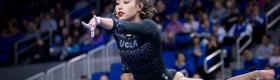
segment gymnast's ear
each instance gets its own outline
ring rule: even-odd
[[[144,6],[143,2],[141,2],[137,5],[139,5],[138,8],[139,6],[138,11],[141,12],[142,11]]]

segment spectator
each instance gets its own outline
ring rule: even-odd
[[[84,35],[79,41],[80,44],[85,45],[92,45],[92,40],[90,36],[90,33],[89,32],[85,34]]]
[[[103,33],[102,35],[100,31],[97,27],[94,31],[95,33],[95,35],[93,39],[92,44],[95,45],[105,43],[104,37]]]
[[[215,24],[213,26],[213,36],[215,36],[219,39],[217,40],[220,45],[221,42],[222,44],[226,35],[227,34],[225,29],[222,27],[219,26],[221,25]]]
[[[161,17],[159,15],[155,15],[154,21],[156,22],[158,26],[162,27],[163,22],[162,21]]]
[[[72,33],[73,41],[76,43],[78,43],[80,38],[81,37],[79,32],[77,31],[79,30],[74,30]]]
[[[249,0],[248,4],[250,5],[246,6],[246,9],[245,9],[245,15],[247,15],[250,14],[253,11],[254,7],[256,7],[256,3],[253,0]],[[241,11],[244,12],[244,11]],[[244,9],[243,10],[244,10]]]
[[[245,17],[241,15],[239,16],[238,17],[238,23],[234,24],[232,28],[231,28],[229,32],[229,36],[237,38],[238,36],[242,36],[251,35],[252,33],[252,25],[249,23],[245,22],[244,18]]]
[[[163,49],[166,50],[173,50],[175,46],[175,34],[174,33],[170,31],[165,31],[167,32],[162,32],[161,35],[162,35]]]
[[[71,17],[69,13],[66,13],[64,17],[62,25],[63,24],[64,24],[63,27],[70,28],[71,21]],[[62,26],[61,25],[61,27],[62,27]]]
[[[40,26],[41,18],[40,16],[35,16],[33,20],[33,21],[36,26]],[[36,28],[39,29],[39,27]]]
[[[94,17],[94,15],[98,15],[96,11],[96,9],[92,9],[89,15],[86,16],[83,21],[89,21],[93,18],[91,17]]]
[[[63,45],[61,37],[57,35],[55,38],[54,43],[51,47],[50,50],[50,60],[53,61],[58,61],[59,59],[60,54],[61,56],[62,51],[62,47]]]
[[[38,39],[42,36],[39,34],[38,35],[39,31],[37,25],[33,22],[29,22],[27,29],[27,32],[25,34],[26,36],[35,34],[35,37],[32,37],[37,40]]]
[[[80,78],[80,80],[89,80],[87,76],[86,75],[82,75]]]
[[[261,36],[258,35],[262,35],[266,33],[266,28],[264,23],[265,19],[265,15],[259,12],[259,11],[258,7],[255,7],[252,14],[247,15],[247,21],[251,23],[253,27],[253,32],[254,30],[253,34],[253,38],[256,43],[260,43]]]
[[[236,0],[227,0],[225,4],[225,8],[227,9],[227,17],[230,13],[230,11],[231,9],[236,10],[234,11],[238,13],[239,12],[236,6],[235,1]]]
[[[64,12],[62,8],[62,6],[60,2],[57,2],[54,9],[55,11],[55,16],[58,20],[62,15],[63,17]]]
[[[184,33],[192,33],[197,31],[199,26],[199,22],[195,21],[193,13],[192,15],[191,13],[188,17],[187,21],[188,19],[188,21],[183,24],[183,28],[182,31]]]
[[[4,37],[9,37],[18,35],[20,32],[20,31],[15,25],[14,20],[13,22],[12,20],[8,22],[8,26],[7,27],[3,29],[1,36]]]
[[[113,0],[100,0],[101,2],[99,3],[103,5],[100,5],[100,10],[101,8],[100,12],[97,13],[105,12],[104,11],[106,6],[112,5],[111,4]]]
[[[270,36],[268,35],[263,35],[262,38],[262,43],[258,48],[256,52],[256,54],[255,54],[258,59],[269,59],[269,56],[270,58],[273,54],[274,45],[270,42]]]
[[[194,8],[192,10],[192,14],[199,14],[199,12],[206,12],[206,10],[203,6],[200,0],[198,0],[195,4]]]
[[[79,53],[80,47],[79,49],[79,44],[78,44],[74,42],[73,43],[73,38],[72,37],[68,37],[66,41],[64,43],[63,51],[60,59],[65,60],[71,59],[72,58],[78,55]]]
[[[56,13],[54,8],[52,7],[51,6],[49,13],[50,11],[50,16],[55,19],[57,19],[56,14],[55,16]]]
[[[29,23],[28,25],[29,21],[25,20],[24,19],[21,23],[21,24],[18,29],[19,29],[21,33],[26,33],[29,26]],[[10,21],[12,22],[15,27],[16,25],[16,20],[15,19]]]
[[[114,16],[111,11],[109,7],[110,6],[106,6],[104,11],[101,15],[101,17],[108,18],[114,18]]]
[[[211,12],[210,15],[210,21],[214,23],[219,23],[226,17],[225,13],[226,15],[226,9],[222,6],[221,2],[217,1],[216,3],[215,1],[214,8]]]
[[[52,18],[49,13],[47,13],[44,15],[44,19],[41,20],[40,27],[40,32],[46,33],[47,32],[50,30],[52,31],[56,31],[57,29],[57,22],[53,19]]]
[[[260,64],[258,60],[257,58],[256,60],[255,56],[254,58],[251,51],[249,50],[244,50],[243,55],[244,59],[245,59],[244,63],[244,67],[245,69],[249,69],[253,71],[254,70],[258,70],[262,68],[260,68]]]
[[[37,42],[36,49],[35,47],[33,54],[34,52],[32,63],[36,63],[45,62],[47,61],[49,54],[48,56],[49,52],[48,48],[49,50],[48,45],[47,47],[45,43],[44,45],[44,41],[42,39],[38,39]]]
[[[195,62],[196,66],[200,67],[201,65],[202,67],[203,62],[204,58],[203,60],[204,56],[206,56],[207,52],[206,54],[206,46],[202,44],[201,43],[200,38],[196,36],[194,37],[193,38],[193,43],[192,41],[193,44],[191,48],[192,49],[190,49],[192,54],[191,55],[195,58]],[[185,55],[188,56],[190,55]]]
[[[67,40],[67,39],[69,36],[69,29],[67,28],[62,28],[61,35],[61,37],[63,41]]]
[[[197,32],[199,36],[205,37],[206,38],[210,37],[213,33],[213,28],[209,21],[208,20],[204,20],[203,22],[199,27]]]
[[[82,25],[81,27],[81,23],[80,19],[74,19],[73,22],[73,24],[70,28],[70,32],[73,32],[74,30],[78,30],[79,34],[84,34],[86,30],[85,29]]]
[[[84,8],[88,6],[88,2],[85,0],[78,0],[80,1],[76,2],[75,6],[75,10],[78,10]]]
[[[247,15],[247,21],[252,23],[253,26],[260,27],[264,25],[264,22],[265,18],[264,14],[260,13],[258,8],[256,5],[253,10],[252,14]]]
[[[181,32],[182,30],[182,24],[178,21],[178,17],[179,17],[178,13],[174,13],[173,15],[172,13],[172,22],[167,25],[166,30],[167,31],[169,31],[176,35],[176,34]]]
[[[162,0],[158,0],[156,3],[155,7],[157,11],[156,15],[159,15],[160,17],[163,21],[167,19],[167,16],[165,10],[165,6],[166,6]]]
[[[179,5],[181,8],[185,9],[187,8],[182,8],[188,6],[188,0],[181,0],[180,3],[180,5]]]
[[[179,52],[176,54],[176,56],[177,60],[176,60],[174,69],[180,72],[181,72],[186,76],[192,76],[195,72],[195,67],[193,63],[189,61],[187,61],[186,57],[183,53]]]
[[[202,23],[206,20],[210,22],[212,25],[212,23],[213,22],[209,21],[208,14],[203,12],[204,13],[199,14],[199,22]]]
[[[234,24],[237,23],[238,19],[238,15],[239,15],[236,8],[229,8],[228,10],[229,14],[225,19],[223,22],[224,27],[225,25],[225,30],[228,31],[229,31]]]
[[[209,44],[207,46],[207,52],[206,50],[207,54],[208,55],[209,55],[221,48],[221,46],[219,45],[217,40],[215,36],[211,36],[210,39]]]
[[[271,67],[275,68],[276,67],[280,67],[280,47],[275,47],[274,50],[274,55],[269,58],[269,63]]]
[[[108,76],[106,75],[102,75],[99,80],[108,80]]]

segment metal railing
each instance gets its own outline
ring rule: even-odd
[[[45,73],[43,72],[39,72],[41,73],[36,74],[33,76],[26,79],[24,80],[44,80],[44,77]]]
[[[68,80],[67,77],[67,73],[66,75],[67,71],[66,73],[67,69],[66,71],[67,67],[66,65],[68,64],[64,63],[62,63],[58,65],[49,69],[50,70],[47,70],[45,78],[45,80]]]
[[[104,49],[105,51],[105,46],[103,45],[99,47],[92,50],[88,52],[87,58],[88,68],[87,66],[88,70],[88,77],[91,77],[91,74],[95,72],[99,72],[107,70],[106,69],[105,56],[104,57],[105,53]]]
[[[18,48],[19,44],[20,44],[28,40],[33,37],[38,36],[36,35],[40,35],[40,32],[39,31],[35,33],[27,36],[20,40],[16,42],[15,41],[14,48],[14,63],[17,67],[18,63],[18,56],[24,52],[30,49],[35,46],[36,46],[36,41],[32,43],[25,48],[21,50],[18,50]],[[49,34],[46,36],[42,38],[42,40],[46,40],[49,39],[50,40],[49,43],[51,46],[52,42],[52,31],[49,31]]]
[[[238,37],[238,39],[236,41],[236,48],[237,52],[236,50],[237,54],[235,55],[237,55],[236,59],[237,57],[237,69],[240,69],[241,67],[241,54],[244,49],[252,42],[252,35],[247,36],[250,38],[244,43],[246,44],[243,44],[240,48],[240,43],[243,38],[248,37],[246,36],[242,36]]]
[[[84,74],[84,75],[88,73],[87,70],[87,60],[86,56],[87,56],[86,54],[82,54],[82,55],[76,57],[68,61],[67,66],[67,73],[68,77],[67,75],[68,80],[79,80],[80,76]]]
[[[268,34],[269,29],[280,20],[280,15],[275,18],[275,19],[270,22],[267,20],[269,20],[269,16],[272,15],[273,11],[274,13],[275,11],[280,9],[280,2],[277,4],[265,14],[266,20],[265,22],[266,26],[266,31]]]
[[[106,68],[107,66],[107,71],[111,70],[110,69],[110,66],[108,65],[115,63],[121,63],[121,60],[120,55],[118,50],[116,41],[115,40],[111,40],[111,41],[107,43],[106,48],[106,52],[107,50],[106,55],[107,59],[106,60],[107,65]]]
[[[224,80],[225,79],[224,74],[224,64],[223,66],[224,62],[224,58],[226,57],[226,50],[222,49],[220,49],[214,52],[208,56],[206,58],[204,61],[204,71],[208,74],[212,72],[220,67],[221,67],[221,73],[222,71],[221,79]],[[220,53],[220,62],[219,62],[210,68],[208,70],[208,67],[207,62],[212,59],[216,56],[218,56]]]
[[[113,40],[109,42],[108,43],[105,47],[105,45],[103,45],[94,49],[90,51],[86,54],[83,54],[72,59],[65,63],[60,64],[48,70],[47,70],[46,74],[44,74],[40,75],[45,77],[45,78],[40,80],[76,80],[82,75],[87,75],[90,79],[91,77],[91,75],[96,72],[105,72],[110,71],[110,65],[114,63],[120,63],[121,61],[120,55],[118,54],[118,50],[116,42]],[[38,80],[33,78],[31,79],[28,80]],[[34,76],[36,76],[35,74]]]

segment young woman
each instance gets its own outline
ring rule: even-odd
[[[157,24],[153,21],[149,19],[153,16],[156,11],[155,10],[148,0],[116,0],[115,13],[117,19],[105,18],[98,17],[94,16],[88,24],[83,22],[81,23],[88,28],[93,32],[97,24],[114,32],[113,34],[118,46],[122,62],[123,70],[124,75],[130,75],[132,74],[135,80],[188,80],[188,78],[185,78],[183,74],[174,70],[166,70],[162,57],[161,50],[161,37],[159,32],[157,28]],[[92,38],[94,35],[92,33]]]

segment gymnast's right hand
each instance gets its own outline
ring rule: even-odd
[[[97,25],[100,24],[100,19],[94,15],[95,16],[91,19],[89,23],[84,23],[86,22],[82,21],[82,25],[85,27],[90,29],[91,33],[91,37],[93,38],[95,34],[94,35],[94,31]]]

